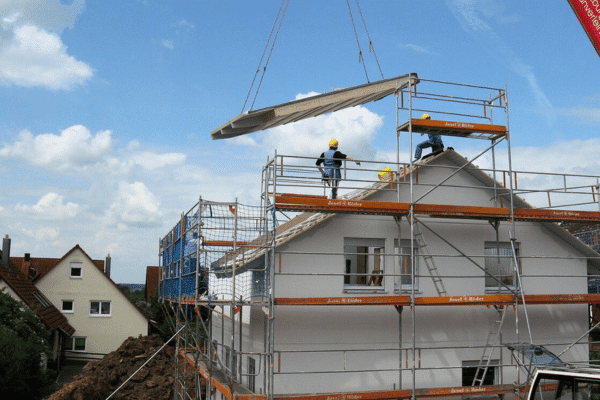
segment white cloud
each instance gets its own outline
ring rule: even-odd
[[[67,90],[88,80],[93,74],[91,67],[66,53],[67,49],[56,34],[49,33],[32,25],[25,25],[14,29],[14,36],[10,45],[0,49],[0,81],[6,84],[14,84],[19,86],[30,87],[41,86],[56,90],[61,89]]]
[[[34,2],[25,0],[17,0],[9,2],[0,2],[0,27],[0,83],[4,85],[14,85],[28,87],[44,87],[55,90],[68,90],[89,80],[93,74],[92,68],[88,65],[67,54],[67,48],[61,40],[60,36],[66,27],[73,28],[75,19],[84,8],[84,2],[80,0],[74,1],[72,5],[62,5],[58,1],[46,0],[39,0]]]
[[[35,214],[36,218],[40,218],[46,220],[61,220],[69,218],[73,218],[80,212],[80,206],[71,202],[65,204],[64,197],[52,192],[43,196],[38,202],[38,203],[32,206],[27,206],[19,203],[14,207],[18,211]]]
[[[327,149],[329,140],[336,137],[340,144],[339,150],[356,158],[371,158],[375,153],[371,145],[372,138],[383,123],[383,117],[374,113],[362,106],[357,106],[328,114],[306,119],[257,133],[253,138],[244,139],[240,138],[233,143],[240,145],[258,146],[269,152],[276,148],[279,154],[309,156],[319,157],[320,153]],[[312,96],[319,93],[312,92],[308,94],[298,94],[296,99]]]
[[[169,40],[163,40],[162,42],[163,46],[169,49],[173,50],[174,48],[173,41]]]
[[[19,135],[17,141],[11,145],[5,145],[0,151],[0,157],[21,158],[33,165],[50,168],[61,172],[70,171],[80,171],[97,162],[106,154],[111,151],[111,131],[101,131],[93,136],[88,129],[80,125],[76,125],[62,131],[60,135],[50,134],[42,134],[35,137],[30,131],[22,131]]]
[[[118,192],[115,200],[107,211],[106,215],[110,224],[117,224],[121,223],[137,225],[142,227],[155,225],[158,219],[162,214],[159,210],[160,203],[156,197],[147,187],[143,182],[126,183],[122,182],[119,186]]]
[[[131,156],[133,163],[142,167],[148,170],[153,170],[159,168],[163,168],[170,165],[176,165],[183,164],[186,159],[186,155],[182,153],[169,153],[159,154],[152,152],[146,151],[142,151],[136,153]]]
[[[48,242],[56,240],[59,236],[59,230],[55,228],[51,227],[41,227],[33,230],[22,228],[21,230],[25,235],[30,237],[34,239],[38,242]]]
[[[554,114],[559,115],[565,115],[569,116],[574,117],[573,121],[577,123],[584,124],[590,123],[595,125],[600,124],[600,108],[596,108],[592,107],[582,106],[582,107],[554,109]]]
[[[181,28],[176,31],[178,35],[180,32],[181,34],[181,30],[187,32],[191,31],[195,29],[195,25],[194,25],[185,19],[181,19],[176,25],[177,28]]]
[[[403,49],[407,49],[420,53],[433,54],[437,54],[421,46],[416,45],[412,44],[400,44],[400,46],[399,47]]]

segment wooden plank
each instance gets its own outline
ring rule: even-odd
[[[422,133],[437,134],[447,136],[463,137],[481,139],[497,139],[507,135],[507,128],[502,125],[485,124],[477,123],[454,121],[414,119],[406,122],[397,128],[397,131],[408,132],[412,121],[412,133]]]
[[[574,222],[587,221],[600,222],[600,212],[592,211],[561,210],[554,209],[515,209],[514,216],[516,220],[540,221],[553,222],[558,222],[562,221],[569,222]]]
[[[394,202],[363,200],[327,199],[320,196],[307,196],[291,194],[276,194],[275,199],[276,208],[282,211],[292,211],[371,214],[394,215],[401,216],[408,215],[411,204],[403,202]],[[413,205],[415,214],[444,218],[489,219],[510,220],[510,212],[509,208],[495,207],[486,207],[463,205],[426,204],[418,203]],[[524,221],[555,222],[563,221],[572,222],[586,221],[591,222],[600,222],[600,212],[592,211],[559,210],[539,209],[529,209],[515,208],[514,213],[515,220]]]
[[[288,298],[275,298],[275,305],[288,306],[313,306],[360,305],[364,306],[369,305],[395,305],[408,306],[412,304],[409,296],[384,296],[326,297]],[[415,298],[414,304],[422,306],[465,306],[482,305],[486,306],[495,305],[511,305],[515,303],[515,297],[511,294],[496,294],[492,295],[472,295],[419,297]],[[534,305],[555,304],[600,304],[600,294],[537,294],[524,296],[526,304]],[[523,304],[523,296],[518,296],[518,304]]]
[[[275,400],[355,400],[400,399],[409,399],[412,395],[412,390],[407,389],[401,390],[356,392],[317,394],[285,395],[274,395]],[[433,388],[415,389],[415,398],[436,398],[451,397],[470,396],[507,394],[514,393],[516,387],[511,384],[503,384],[505,385],[451,387]],[[529,389],[527,388],[521,388],[522,392]]]
[[[409,208],[409,203],[376,201],[356,200],[328,199],[309,197],[304,197],[287,194],[285,195],[276,195],[275,201],[277,209],[284,211],[324,211],[338,213],[364,213],[394,215],[404,215],[408,214]]]

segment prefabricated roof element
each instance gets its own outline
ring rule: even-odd
[[[379,100],[407,86],[411,83],[417,83],[418,78],[416,73],[409,74],[366,84],[338,90],[294,101],[241,114],[211,132],[211,138],[216,139],[224,139],[267,129],[308,118]]]

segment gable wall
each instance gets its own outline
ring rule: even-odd
[[[371,307],[358,306],[292,307],[277,306],[276,310],[275,347],[281,350],[311,350],[309,353],[282,353],[282,371],[378,369],[406,367],[406,352],[379,349],[397,348],[400,336],[403,348],[411,349],[413,313],[405,307],[400,322],[397,311],[391,306]],[[393,246],[394,238],[410,239],[409,223],[404,218],[399,229],[393,218],[384,216],[339,214],[328,221],[286,244],[279,246],[276,258],[275,297],[329,297],[377,295],[372,289],[356,293],[344,291],[344,237],[385,239],[385,268],[390,274],[394,265]],[[495,309],[481,306],[447,306],[443,307],[419,307],[415,309],[416,324],[415,339],[422,369],[417,376],[418,387],[461,386],[462,361],[479,360],[483,351],[472,347],[484,345],[493,322],[498,318]],[[574,260],[567,257],[583,256],[539,223],[516,223],[516,237],[520,247],[524,290],[526,294],[587,293],[586,259]],[[557,354],[587,331],[587,305],[528,306],[526,316],[521,306],[516,314],[511,307],[507,312],[503,332],[503,343],[528,341],[527,319],[531,327],[534,342],[548,344],[549,349]],[[363,373],[279,375],[275,377],[276,392],[302,393],[308,387],[317,392],[378,389],[389,390],[410,384],[410,373],[404,372],[401,380],[396,372],[376,371]],[[436,255],[435,262],[449,296],[486,294],[483,271],[462,257],[441,257],[459,253],[426,229],[422,228],[430,253]],[[483,266],[484,242],[497,240],[495,231],[487,221],[422,218],[423,222],[467,255]],[[439,188],[422,200],[427,203],[484,206],[494,206],[491,189]],[[437,296],[436,290],[421,259],[421,274],[417,296]],[[415,191],[423,193],[429,189],[422,184],[426,182],[439,182],[443,177],[437,170],[422,168]],[[483,184],[464,172],[449,180],[446,184],[479,186]],[[566,360],[587,360],[586,345],[578,345],[561,357]],[[385,277],[382,295],[395,295],[392,276]],[[509,241],[509,224],[503,221],[499,229],[499,241]],[[501,353],[497,351],[494,357],[507,365],[511,363],[510,353],[505,347]],[[360,350],[348,353],[316,353],[312,351],[326,348]],[[515,366],[505,367],[505,383],[516,379]],[[370,199],[396,201],[395,194],[387,192]],[[436,350],[431,348],[465,346],[461,349]],[[454,367],[443,371],[427,370],[427,368]],[[408,201],[408,196],[403,192],[400,201]],[[519,337],[516,328],[517,320],[519,324]],[[545,258],[526,258],[539,255]],[[305,275],[284,275],[288,273]]]
[[[94,353],[93,356],[100,357],[118,348],[124,340],[131,336],[147,335],[148,329],[148,322],[144,317],[90,260],[80,250],[75,250],[61,261],[58,265],[46,274],[36,285],[58,309],[62,311],[62,300],[74,300],[74,313],[63,313],[75,330],[74,337],[87,337],[87,344],[86,353]],[[111,301],[111,316],[90,316],[90,301]],[[70,270],[71,262],[83,262],[82,276],[80,279],[70,277]],[[79,355],[73,354],[74,358]]]

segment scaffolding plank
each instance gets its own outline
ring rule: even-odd
[[[587,221],[592,222],[596,222],[600,221],[600,212],[590,211],[561,210],[553,209],[515,209],[514,216],[516,220],[526,220],[552,222],[583,222]]]
[[[228,384],[227,379],[223,373],[219,371],[209,371],[205,361],[200,357],[197,364],[189,353],[187,353],[182,349],[180,349],[180,356],[184,358],[189,365],[195,368],[198,372],[206,381],[210,381],[213,387],[215,387],[226,398],[230,400],[268,400],[267,396],[262,394],[257,394],[250,392],[247,388],[240,384],[235,382]]]
[[[408,132],[412,121],[412,132],[420,133],[437,134],[447,136],[464,137],[468,138],[487,139],[498,139],[507,135],[507,126],[499,125],[451,121],[418,119],[413,119],[406,122],[402,125],[398,127],[398,131]]]
[[[285,193],[275,195],[275,204],[278,210],[285,211],[294,211],[336,213],[375,214],[403,216],[408,215],[411,203],[364,200],[327,199],[320,196],[308,196]],[[451,218],[484,219],[491,219],[510,220],[510,212],[508,208],[487,207],[460,205],[426,204],[418,203],[413,206],[416,215],[427,215],[432,217]],[[514,208],[514,220],[525,221],[554,222],[565,221],[569,222],[588,221],[595,221],[600,222],[600,212],[592,211],[559,210],[551,209],[532,209]]]
[[[322,212],[345,213],[363,213],[393,215],[407,215],[409,210],[409,203],[358,200],[331,199],[316,197],[297,196],[292,194],[277,194],[275,202],[277,210],[286,211],[311,211]]]
[[[326,297],[292,298],[276,298],[274,301],[276,305],[287,306],[315,306],[338,305],[394,305],[407,306],[411,305],[410,296],[387,296]],[[415,297],[414,305],[427,306],[465,306],[482,305],[486,306],[499,305],[511,305],[515,303],[515,297],[511,294],[493,294],[489,295],[436,296],[430,297]],[[523,296],[526,304],[534,305],[557,304],[600,304],[600,294],[535,294],[531,295],[518,296],[517,300],[518,304],[523,304]]]
[[[358,392],[351,392],[320,394],[282,395],[275,395],[273,399],[280,400],[348,400],[407,399],[412,397],[412,390],[408,389],[400,389],[402,390]],[[515,392],[515,386],[511,384],[505,384],[501,385],[477,386],[431,388],[415,389],[415,398],[437,398],[463,396],[468,396],[510,394]],[[526,392],[529,387],[520,387],[521,392]]]

